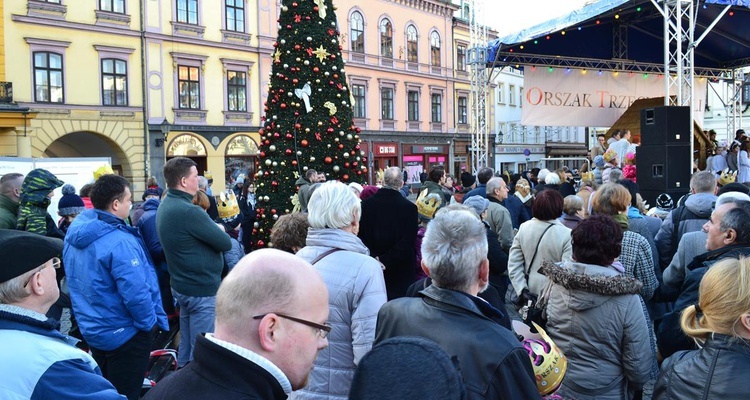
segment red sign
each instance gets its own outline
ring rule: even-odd
[[[398,154],[398,144],[394,143],[380,143],[382,144],[374,143],[373,146],[373,151],[375,155],[394,156]]]

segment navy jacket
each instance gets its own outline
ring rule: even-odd
[[[527,209],[518,197],[514,195],[510,195],[500,203],[508,210],[511,216],[511,220],[513,228],[517,230],[521,224],[531,219]]]

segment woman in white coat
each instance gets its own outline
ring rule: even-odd
[[[740,146],[740,150],[737,157],[738,161],[737,163],[738,167],[737,182],[742,183],[750,183],[750,160],[748,156],[749,152],[750,142],[743,141]]]

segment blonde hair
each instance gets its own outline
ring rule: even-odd
[[[632,198],[628,189],[622,185],[614,183],[605,183],[596,191],[596,195],[593,200],[593,209],[595,213],[599,214],[616,215],[627,210],[631,203]]]
[[[696,339],[705,340],[712,332],[733,336],[737,336],[734,329],[739,318],[742,314],[750,312],[750,257],[741,257],[738,259],[732,258],[719,261],[708,269],[701,282],[700,291],[699,306],[703,315],[699,317],[698,312],[695,305],[688,306],[681,314],[681,327],[687,335]]]

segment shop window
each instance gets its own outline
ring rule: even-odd
[[[225,157],[225,180],[227,188],[233,188],[239,179],[246,180],[252,180],[255,172],[255,164],[258,152],[258,148],[257,144],[250,136],[244,135],[238,135],[231,140],[227,145]]]

